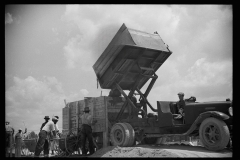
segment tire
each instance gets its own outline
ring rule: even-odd
[[[70,154],[74,152],[75,151],[77,151],[80,146],[79,145],[80,138],[77,136],[69,136],[71,137],[66,137],[65,140],[65,147],[66,151]]]
[[[227,145],[229,141],[230,137],[229,129],[224,121],[214,118],[206,118],[201,124],[199,131],[200,139],[204,147],[209,150],[216,151],[224,149]]]
[[[127,146],[129,146],[129,147],[134,145],[135,141],[135,132],[131,125],[128,123],[124,123],[127,127],[129,131],[130,135],[129,140],[129,142]]]
[[[126,124],[122,123],[116,123],[111,129],[110,136],[111,142],[113,146],[119,146],[124,147],[128,146],[130,138],[130,132]]]

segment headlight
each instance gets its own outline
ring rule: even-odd
[[[231,116],[233,116],[233,108],[231,107],[229,107],[228,111]]]

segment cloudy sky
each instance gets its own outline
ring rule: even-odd
[[[232,99],[232,72],[233,68],[232,59],[232,30],[233,14],[231,5],[10,5],[5,7],[5,112],[6,118],[15,129],[24,128],[24,122],[29,131],[38,132],[41,125],[44,121],[44,116],[58,115],[60,117],[59,128],[62,129],[62,109],[65,105],[64,98],[68,102],[81,100],[85,97],[99,97],[102,91],[105,96],[110,91],[97,88],[96,76],[92,67],[96,61],[123,23],[128,27],[151,33],[157,31],[173,53],[157,71],[158,78],[148,97],[151,104],[156,108],[156,101],[178,101],[177,92],[185,92],[185,98],[195,96],[198,102],[209,101],[224,101],[228,98]]]

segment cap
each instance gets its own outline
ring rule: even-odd
[[[53,116],[58,120],[59,120],[59,117],[57,116]]]
[[[83,112],[89,112],[90,111],[89,107],[85,107]]]
[[[50,119],[49,116],[45,116],[44,119]]]
[[[21,127],[20,129],[19,127],[19,131],[22,131]]]
[[[178,95],[183,95],[184,97],[184,93],[183,92],[179,92]]]

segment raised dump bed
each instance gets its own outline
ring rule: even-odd
[[[107,47],[101,55],[93,66],[95,72],[99,81],[101,88],[106,89],[112,89],[115,81],[123,90],[129,90],[133,85],[139,77],[139,74],[147,75],[152,76],[171,54],[172,53],[165,44],[161,38],[158,34],[152,34],[137,30],[128,28],[123,24]],[[141,89],[144,85],[151,77],[146,76],[142,76],[139,83],[137,87]]]

